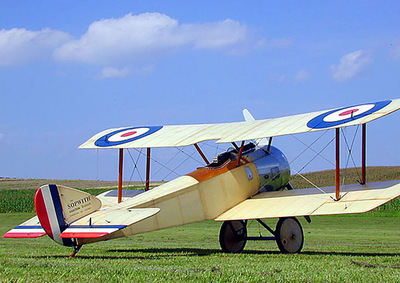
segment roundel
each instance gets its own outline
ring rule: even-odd
[[[374,103],[357,105],[333,110],[326,112],[314,118],[307,123],[308,128],[320,129],[332,127],[353,121],[366,116],[375,112],[381,109],[391,103],[391,100],[387,100]]]
[[[95,145],[99,147],[105,147],[114,146],[134,141],[154,133],[162,128],[162,126],[154,126],[150,127],[138,127],[126,128],[114,131],[103,136],[96,140]]]

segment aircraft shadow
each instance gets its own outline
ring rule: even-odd
[[[108,250],[109,253],[118,252],[146,253],[155,254],[159,253],[166,254],[161,256],[203,256],[224,253],[219,249],[209,249],[177,248],[165,248],[161,249],[152,248],[148,249],[122,249]],[[299,254],[314,256],[312,255],[327,255],[350,256],[398,256],[398,253],[383,253],[361,252],[335,252],[313,251],[304,251]],[[283,254],[279,251],[263,250],[245,250],[241,252],[244,254]]]
[[[129,259],[134,259],[138,260],[142,259],[154,259],[171,257],[205,256],[224,253],[218,249],[207,249],[185,248],[165,248],[161,249],[153,248],[147,249],[120,249],[108,250],[105,252],[109,255],[93,255],[77,254],[76,258],[83,259],[122,259],[120,258]],[[355,256],[370,257],[389,256],[398,257],[399,253],[380,253],[358,252],[334,252],[312,251],[305,251],[300,253],[300,255],[317,256],[330,256],[334,255],[341,256]],[[244,250],[241,254],[270,255],[281,254],[281,251],[259,250]],[[34,257],[36,258],[64,258],[69,256],[67,255],[39,256]],[[130,255],[126,255],[127,252]]]

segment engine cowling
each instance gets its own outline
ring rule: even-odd
[[[289,186],[290,174],[290,169],[289,164],[286,157],[280,150],[275,147],[271,146],[268,151],[268,146],[257,149],[244,155],[247,157],[255,164],[260,180],[260,191],[273,191],[282,189]]]

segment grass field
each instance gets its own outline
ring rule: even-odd
[[[249,241],[243,254],[224,254],[219,250],[218,236],[220,223],[208,221],[85,246],[75,258],[68,258],[72,248],[62,247],[50,240],[47,236],[36,239],[0,239],[0,280],[7,282],[111,282],[190,281],[213,282],[260,282],[264,281],[299,282],[398,282],[400,275],[400,244],[399,213],[376,212],[373,217],[371,213],[356,216],[326,217],[313,217],[311,225],[301,219],[305,234],[305,245],[301,254],[280,254],[274,241]],[[33,215],[20,213],[0,214],[0,234]],[[250,234],[257,235],[260,230],[254,221],[250,227]],[[269,221],[273,227],[275,222]]]
[[[0,238],[0,282],[138,282],[171,281],[230,282],[398,282],[400,277],[400,200],[396,199],[377,211],[358,215],[313,217],[311,225],[300,217],[306,240],[301,254],[280,254],[274,241],[250,241],[242,254],[225,254],[220,251],[218,236],[221,223],[206,221],[169,229],[84,246],[75,258],[67,258],[73,249],[56,244],[46,236],[36,239],[10,239]],[[13,184],[11,180],[1,180],[0,185],[0,235],[34,215],[33,210],[33,188],[45,183],[59,183],[86,190],[95,194],[111,188],[113,184],[98,183],[91,181],[73,181],[69,183],[45,180],[13,180],[18,182]],[[369,181],[400,179],[400,167],[369,168]],[[331,185],[327,180],[332,179],[330,171],[310,173],[306,177],[324,186]],[[251,222],[249,228],[249,236],[271,236],[255,222]],[[293,182],[297,188],[303,187],[303,180],[296,178]],[[357,173],[350,172],[349,178],[357,179]],[[266,221],[271,227],[275,226],[276,220]]]

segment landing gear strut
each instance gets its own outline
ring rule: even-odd
[[[256,219],[263,227],[273,235],[273,237],[247,237],[247,221],[241,220],[225,221],[220,228],[219,240],[222,251],[228,253],[238,253],[242,252],[246,244],[247,240],[275,240],[281,253],[299,253],[303,246],[304,240],[304,236],[301,224],[296,218],[292,217],[280,218],[277,223],[275,231],[272,229],[260,219]]]
[[[78,246],[73,246],[74,250],[70,256],[69,257],[71,258],[75,256],[79,251],[81,249],[82,245],[76,245]]]

